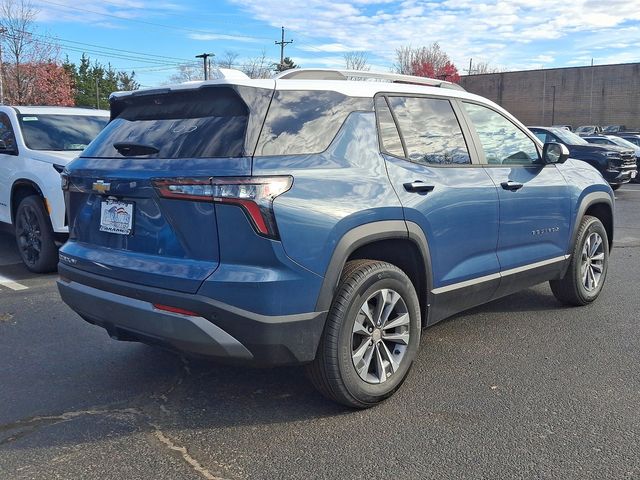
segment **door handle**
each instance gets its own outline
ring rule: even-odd
[[[424,193],[428,193],[434,189],[434,185],[429,185],[419,180],[412,182],[408,183],[404,183],[404,187],[406,191],[411,192]]]
[[[523,185],[524,184],[513,181],[506,181],[508,182],[503,182],[501,183],[501,187],[506,190],[512,191],[516,191],[523,187]]]

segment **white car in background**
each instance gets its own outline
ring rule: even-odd
[[[66,164],[76,157],[97,135],[109,121],[109,111],[62,107],[21,107],[0,106],[0,222],[12,225],[15,232],[19,253],[28,269],[35,272],[48,272],[56,269],[58,258],[57,247],[65,241],[68,231],[65,219],[65,208],[61,185],[60,173]]]

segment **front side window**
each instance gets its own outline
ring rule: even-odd
[[[372,98],[350,97],[340,93],[331,91],[293,91],[281,90],[276,92],[271,103],[256,152],[257,156],[316,154],[323,152],[330,144],[350,113],[356,111],[373,111]]]
[[[537,132],[533,132],[536,137],[541,141],[544,143],[547,143],[547,139],[548,135],[544,132],[539,132],[535,131]]]
[[[19,118],[20,127],[27,147],[32,150],[69,151],[80,151],[85,149],[107,124],[109,118],[105,116],[55,114],[21,114]]]
[[[4,151],[16,151],[16,142],[15,137],[11,123],[9,118],[5,113],[0,113],[0,140],[4,142]],[[2,153],[1,149],[0,153]]]
[[[471,103],[463,102],[465,108],[476,130],[488,164],[509,165],[529,165],[539,163],[539,155],[535,142],[507,118],[497,112],[486,107]]]
[[[402,97],[390,96],[388,101],[398,121],[400,130],[405,142],[408,158],[417,163],[443,165],[451,165],[470,164],[470,157],[466,143],[456,116],[449,100],[419,97]]]

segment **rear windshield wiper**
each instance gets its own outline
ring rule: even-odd
[[[113,146],[121,155],[126,156],[134,156],[151,155],[159,153],[159,149],[151,145],[138,144],[134,143],[122,142],[118,142],[113,144]]]

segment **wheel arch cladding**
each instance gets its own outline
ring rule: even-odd
[[[613,202],[609,194],[604,192],[593,192],[586,195],[582,200],[578,208],[574,223],[573,231],[569,248],[571,249],[575,242],[580,223],[585,215],[593,216],[599,219],[603,224],[607,233],[609,248],[613,248],[614,220]]]
[[[18,207],[21,201],[25,198],[31,195],[37,195],[44,199],[44,196],[41,189],[37,183],[32,180],[26,179],[18,179],[13,183],[11,193],[11,215],[12,223],[14,223]]]
[[[374,222],[356,227],[346,233],[337,244],[327,268],[316,306],[316,311],[325,311],[329,309],[343,269],[347,261],[358,259],[365,259],[385,261],[397,266],[410,278],[415,288],[420,301],[421,311],[425,313],[430,302],[429,293],[432,284],[429,249],[423,232],[417,225],[399,220]],[[427,324],[425,316],[422,324]]]

